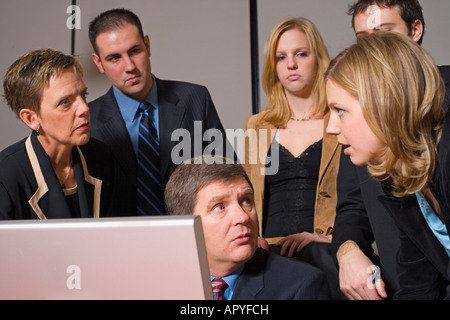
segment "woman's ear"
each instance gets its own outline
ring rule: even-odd
[[[34,110],[24,108],[20,110],[19,115],[20,119],[31,129],[35,131],[40,129],[40,125],[37,114]]]

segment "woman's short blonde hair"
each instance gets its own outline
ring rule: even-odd
[[[372,131],[387,145],[380,155],[380,162],[368,164],[368,170],[372,176],[381,179],[389,179],[392,185],[394,195],[403,196],[416,193],[425,187],[432,178],[437,165],[438,149],[442,126],[445,115],[442,107],[445,91],[445,87],[439,72],[430,55],[409,37],[398,33],[388,32],[379,32],[358,38],[356,43],[345,50],[332,60],[325,78],[333,81],[359,100],[364,117]]]
[[[83,72],[82,67],[78,61],[74,56],[65,54],[60,51],[52,49],[38,49],[23,55],[19,58],[10,66],[5,75],[3,84],[4,90],[4,96],[9,106],[18,118],[21,109],[26,108],[39,113],[42,94],[43,90],[48,84],[51,77],[60,75],[69,68],[82,78]]]
[[[324,41],[316,26],[309,20],[305,18],[289,18],[280,22],[271,32],[265,44],[265,62],[263,72],[263,79],[262,85],[268,100],[267,114],[265,120],[277,127],[284,127],[291,116],[291,110],[287,101],[284,89],[276,73],[276,64],[277,66],[276,52],[279,40],[283,33],[292,29],[297,29],[305,33],[309,43],[312,53],[316,57],[317,63],[317,71],[313,88],[313,94],[316,101],[317,108],[316,112],[323,115],[328,111],[326,99],[326,92],[324,76],[330,61],[328,51]]]

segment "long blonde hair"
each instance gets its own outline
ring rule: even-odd
[[[277,127],[284,127],[291,116],[291,111],[285,93],[284,89],[276,73],[276,52],[279,40],[282,34],[287,31],[293,29],[297,29],[305,33],[312,52],[316,58],[318,66],[314,84],[312,89],[317,109],[313,111],[323,115],[328,111],[326,99],[326,91],[324,78],[324,74],[328,67],[330,59],[327,48],[320,33],[314,24],[309,20],[305,18],[289,18],[280,22],[271,32],[265,44],[265,62],[263,72],[263,80],[262,85],[268,100],[267,114],[264,119]]]
[[[331,79],[359,100],[364,117],[372,131],[387,145],[380,155],[380,162],[368,164],[369,173],[374,177],[380,179],[389,179],[395,196],[405,196],[422,190],[432,178],[437,165],[438,149],[443,121],[445,116],[442,106],[445,90],[439,71],[430,55],[409,37],[394,32],[379,32],[374,34],[358,38],[356,43],[333,59],[326,74],[326,80]],[[399,169],[399,159],[401,164]]]

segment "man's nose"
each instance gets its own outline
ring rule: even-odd
[[[234,224],[247,224],[249,220],[249,216],[248,213],[240,204],[236,204],[233,208],[233,218]]]
[[[136,66],[132,58],[128,56],[126,56],[125,55],[124,60],[125,67],[124,67],[126,72],[130,72],[134,70],[135,70]]]

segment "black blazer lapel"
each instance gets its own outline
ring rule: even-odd
[[[77,183],[79,201],[80,209],[80,214],[82,218],[88,218],[94,216],[93,207],[91,206],[94,202],[93,196],[94,190],[88,193],[86,189],[85,180],[83,168],[77,146],[75,147],[73,149],[73,163],[74,171]],[[87,196],[89,193],[89,201]]]
[[[39,217],[49,219],[56,218],[71,218],[71,213],[58,180],[54,172],[48,157],[38,140],[34,131],[31,135],[31,140],[32,150],[27,150],[39,188],[47,187],[47,191],[33,200],[31,201],[35,204],[36,208],[32,207],[38,216],[40,212],[36,212],[36,209],[42,211],[44,217]],[[36,162],[33,158],[33,152],[36,157]]]
[[[156,79],[157,83],[158,93],[160,133],[160,144],[161,166],[161,173],[164,186],[169,177],[170,173],[169,169],[172,165],[171,153],[173,148],[179,141],[172,141],[171,138],[173,131],[182,127],[182,125],[186,110],[184,105],[179,104],[179,99],[174,92],[174,88],[168,88],[168,83],[162,80]],[[193,133],[191,132],[191,139],[193,139]]]
[[[396,223],[397,227],[403,231],[415,245],[442,274],[446,274],[448,261],[448,256],[438,239],[434,235],[427,224],[418,206],[416,197],[413,195],[404,198],[398,199],[391,196],[379,196],[378,198],[390,213]]]

